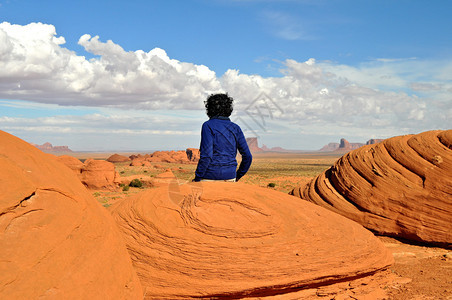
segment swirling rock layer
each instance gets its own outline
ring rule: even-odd
[[[343,215],[378,233],[418,241],[450,246],[452,241],[452,130],[442,131],[437,130],[419,134],[394,137],[375,145],[364,146],[343,156],[329,169],[318,176],[307,185],[293,190],[293,194]]]
[[[87,191],[73,172],[50,155],[44,153],[27,143],[0,130],[0,299],[142,299],[141,285],[132,266],[130,258],[112,218]]]
[[[120,203],[112,212],[121,230],[134,265],[145,291],[146,298],[152,299],[206,297],[232,297],[265,296],[281,294],[305,287],[322,285],[367,275],[385,268],[392,263],[392,257],[378,239],[360,225],[323,208],[277,191],[239,183],[213,182],[192,183],[179,186],[175,181],[166,186],[143,192]]]

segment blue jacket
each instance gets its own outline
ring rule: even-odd
[[[236,124],[231,122],[229,118],[220,116],[214,117],[203,123],[201,133],[200,157],[195,174],[194,182],[203,179],[223,180],[236,178],[238,181],[249,170],[252,160],[252,156],[247,144],[243,133],[240,127]],[[236,161],[237,149],[242,156],[242,160],[238,170],[236,172],[237,166],[237,159]]]

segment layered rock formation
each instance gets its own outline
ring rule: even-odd
[[[343,215],[378,233],[418,241],[450,246],[452,242],[452,130],[446,131],[430,131],[415,135],[398,136],[373,145],[364,146],[343,156],[329,169],[318,176],[307,185],[293,189],[293,194]]]
[[[0,299],[97,299],[101,297],[107,299],[142,299],[141,287],[117,228],[109,213],[97,202],[83,186],[71,170],[57,162],[52,156],[45,154],[29,144],[0,130],[0,294]]]
[[[371,274],[387,267],[392,263],[392,257],[378,239],[358,224],[318,206],[279,192],[240,183],[202,182],[183,185],[173,184],[140,193],[120,203],[112,212],[122,232],[136,269],[148,299],[210,298],[225,297],[233,298],[270,296],[292,292],[302,288],[323,285]]]

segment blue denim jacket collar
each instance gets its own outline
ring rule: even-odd
[[[216,119],[225,120],[229,120],[230,122],[230,118],[229,117],[219,116],[213,116],[209,119]]]

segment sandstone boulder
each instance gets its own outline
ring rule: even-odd
[[[315,178],[307,186],[295,188],[292,193],[295,195],[341,214],[380,234],[404,238],[410,240],[450,246],[452,242],[452,149],[452,130],[445,131],[430,131],[419,134],[394,137],[373,145],[364,146],[341,157],[332,167]]]
[[[115,171],[115,167],[113,163],[102,160],[96,160],[90,159],[85,161],[80,178],[82,182],[87,188],[92,189],[110,189],[115,190],[118,186],[119,174]]]
[[[307,287],[326,285],[335,282],[365,276],[386,268],[393,262],[392,256],[378,239],[360,225],[321,207],[280,192],[239,183],[215,182],[202,182],[183,185],[173,184],[140,193],[120,203],[112,212],[120,228],[145,292],[145,299],[220,298],[263,297],[288,293]]]
[[[114,154],[107,158],[108,163],[109,162],[115,163],[120,162],[125,162],[130,161],[130,158],[122,155],[116,154]]]
[[[83,186],[73,172],[49,156],[27,143],[7,133],[0,131],[0,293],[0,299],[97,299],[101,297],[105,299],[142,299],[141,287],[117,228],[109,213],[98,203]]]

